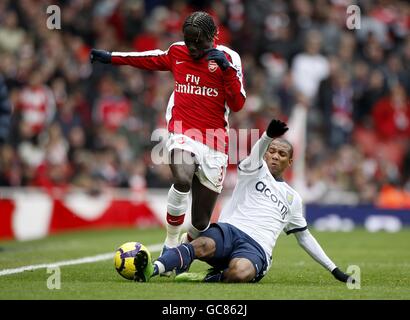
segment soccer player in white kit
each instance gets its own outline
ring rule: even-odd
[[[277,239],[283,230],[288,234],[293,233],[301,247],[315,260],[333,274],[336,279],[346,283],[350,277],[340,270],[326,254],[307,228],[307,224],[303,212],[302,200],[299,194],[283,180],[283,173],[293,162],[293,149],[291,144],[281,137],[288,129],[285,123],[274,119],[252,149],[250,155],[238,165],[238,180],[231,198],[222,211],[219,221],[204,232],[196,239],[189,243],[185,243],[168,251],[155,261],[153,265],[144,263],[141,258],[137,258],[136,265],[141,266],[136,276],[136,281],[147,281],[152,276],[175,269],[180,273],[176,278],[181,281],[228,282],[257,282],[264,276],[271,266],[272,252]],[[201,273],[181,273],[187,269],[194,259],[205,261],[213,267],[212,271]]]

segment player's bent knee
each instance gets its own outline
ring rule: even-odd
[[[252,263],[247,259],[234,259],[230,264],[229,268],[225,274],[225,282],[249,282],[253,279],[255,278],[256,272],[254,267]]]
[[[191,242],[194,248],[196,258],[202,260],[200,259],[205,259],[210,258],[214,255],[216,248],[216,244],[214,240],[210,238],[206,237],[199,237]]]

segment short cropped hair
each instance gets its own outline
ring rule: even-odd
[[[278,141],[282,143],[287,145],[289,148],[289,158],[292,159],[293,157],[293,147],[291,143],[286,139],[281,137],[277,137],[279,138],[276,138],[272,141]]]

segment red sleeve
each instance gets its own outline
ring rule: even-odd
[[[224,80],[225,88],[226,99],[228,107],[233,111],[236,112],[242,109],[246,98],[246,94],[243,85],[242,70],[239,71],[232,66],[231,65],[228,69],[223,72],[223,76]]]
[[[111,63],[115,65],[129,65],[137,68],[149,70],[170,71],[172,65],[171,61],[171,57],[169,53],[170,49],[166,51],[162,51],[158,49],[154,50],[139,52],[112,52],[112,56]]]

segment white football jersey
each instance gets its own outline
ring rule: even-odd
[[[269,265],[270,267],[272,251],[275,245],[276,241],[282,230],[289,234],[293,232],[305,230],[307,225],[303,212],[302,200],[299,194],[285,182],[280,181],[276,181],[270,172],[265,161],[261,160],[261,164],[259,168],[248,171],[241,168],[241,163],[238,167],[238,180],[232,195],[230,199],[223,209],[218,222],[225,222],[233,225],[253,238],[265,251]]]

